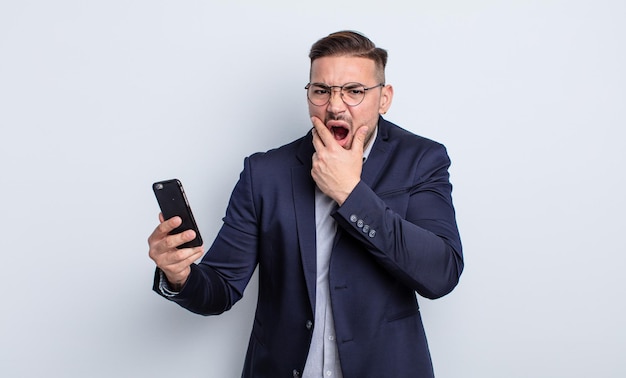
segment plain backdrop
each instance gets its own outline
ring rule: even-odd
[[[257,286],[254,278],[242,300],[230,312],[218,317],[202,317],[187,312],[151,292],[154,265],[147,255],[147,237],[157,223],[158,207],[150,188],[153,181],[177,177],[183,182],[207,244],[214,239],[245,156],[290,142],[310,130],[304,87],[308,80],[308,49],[317,39],[340,29],[358,29],[390,53],[386,80],[395,87],[394,103],[386,118],[416,133],[446,144],[453,163],[450,171],[466,262],[465,271],[455,292],[437,301],[419,299],[438,378],[591,377],[626,377],[626,317],[624,271],[626,99],[626,3],[621,0],[329,1],[299,2],[120,0],[0,1],[0,236],[2,309],[0,313],[0,377],[236,377],[240,374],[255,307]]]

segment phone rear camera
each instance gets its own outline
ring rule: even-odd
[[[163,184],[160,184],[160,183],[156,185],[156,189],[159,190],[163,189]]]

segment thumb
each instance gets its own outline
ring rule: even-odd
[[[358,149],[361,154],[364,150],[365,142],[369,129],[367,126],[362,126],[362,127],[358,129],[354,139],[353,150]]]

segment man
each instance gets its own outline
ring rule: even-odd
[[[149,238],[150,256],[158,266],[153,289],[192,312],[206,315],[223,313],[239,300],[257,264],[259,271],[258,303],[242,377],[433,377],[433,370],[415,293],[433,299],[448,294],[457,284],[464,265],[452,201],[448,170],[450,163],[444,146],[408,132],[382,118],[392,104],[393,88],[385,83],[386,53],[361,34],[343,30],[318,40],[311,48],[310,82],[306,88],[313,128],[306,136],[282,147],[246,158],[241,176],[232,193],[221,230],[200,264],[192,263],[203,255],[203,248],[175,249],[195,236],[191,229],[176,235],[167,235],[182,222],[176,217],[161,222]]]

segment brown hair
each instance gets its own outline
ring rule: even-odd
[[[331,56],[350,56],[367,58],[374,61],[381,81],[384,82],[385,76],[384,72],[387,61],[387,51],[378,47],[369,39],[359,32],[346,30],[333,33],[319,40],[312,45],[309,55],[311,62],[319,58]]]

